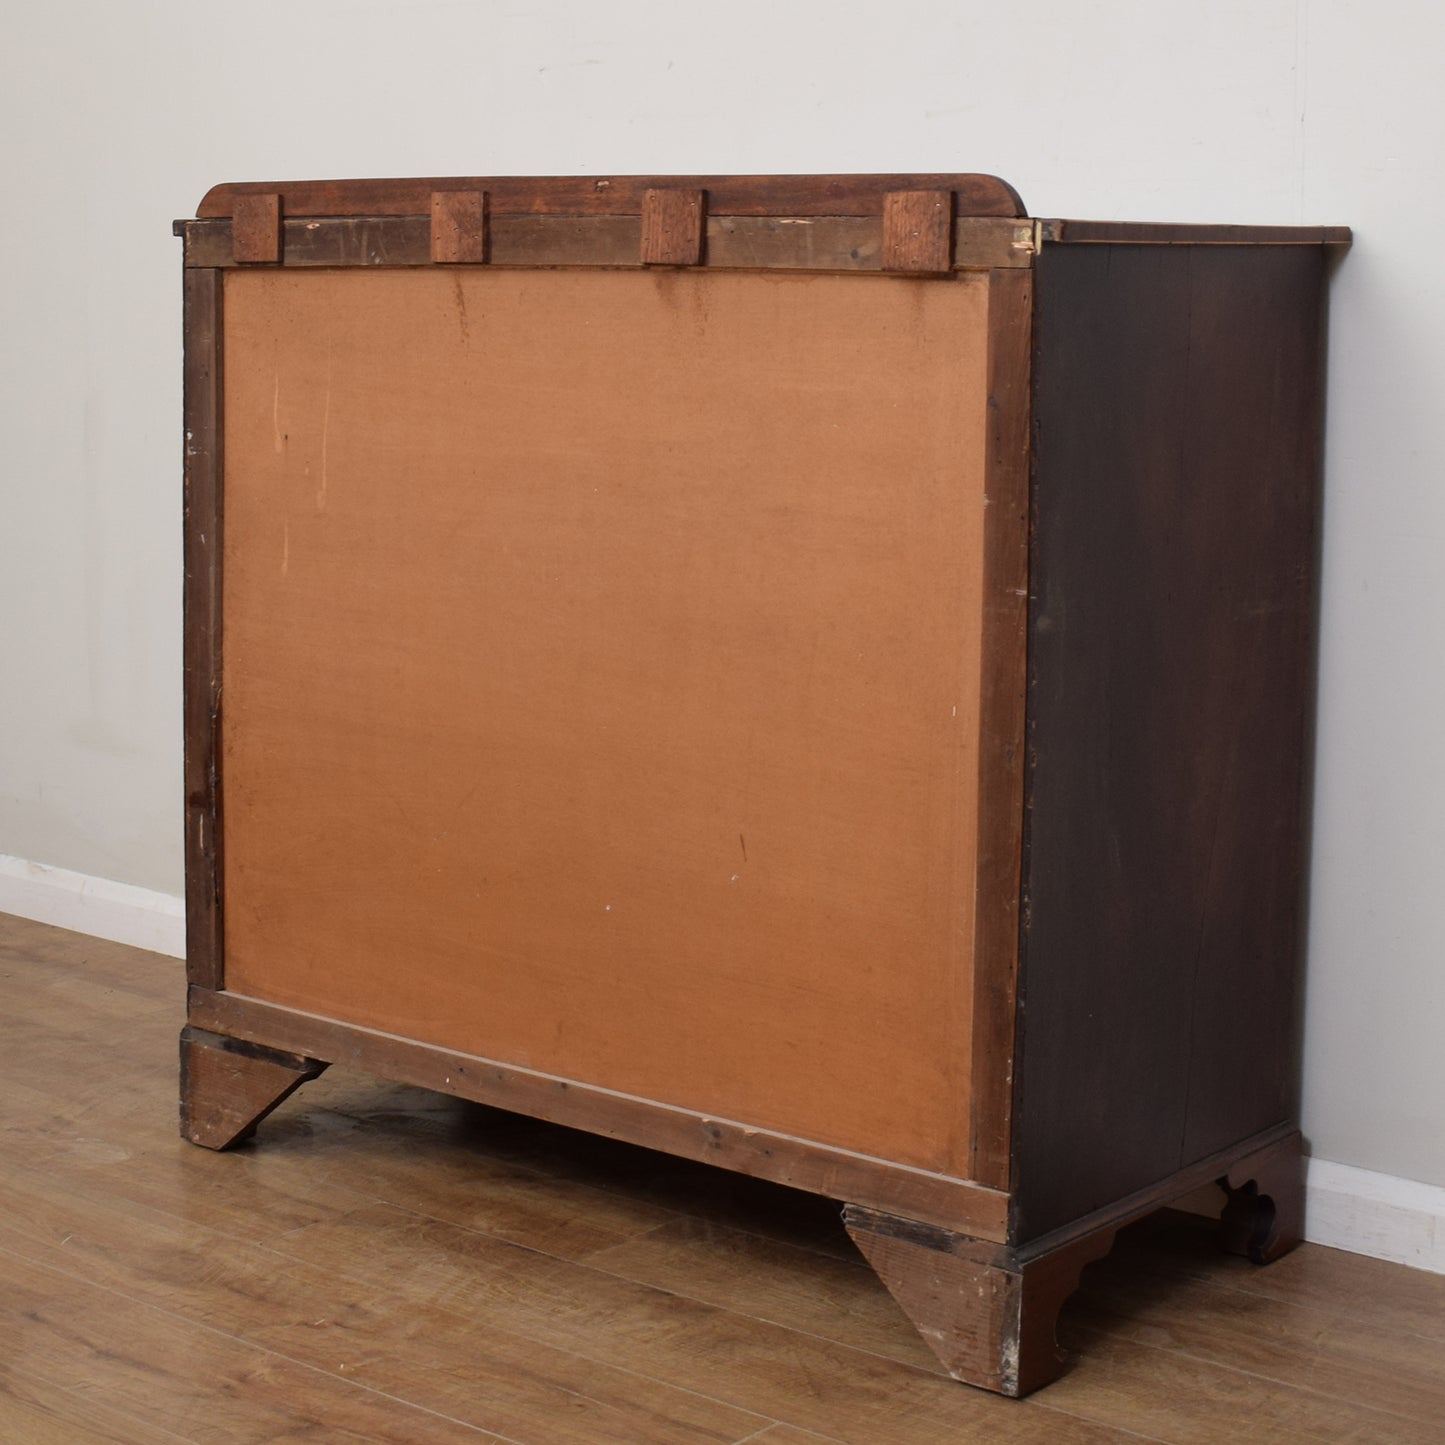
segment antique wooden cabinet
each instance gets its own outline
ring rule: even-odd
[[[182,1129],[196,1144],[227,1147],[300,1083],[336,1062],[835,1196],[862,1251],[958,1378],[1019,1395],[1054,1377],[1057,1308],[1123,1223],[1206,1180],[1227,1184],[1226,1242],[1265,1261],[1299,1237],[1301,1192],[1296,1076],[1325,280],[1344,230],[1145,226],[1030,220],[1008,185],[978,174],[753,178],[467,179],[222,185],[184,222],[189,1019],[182,1043]]]

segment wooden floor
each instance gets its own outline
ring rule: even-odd
[[[250,1146],[216,1156],[176,1137],[176,1044],[184,986],[177,961],[0,916],[0,1441],[29,1445],[381,1441],[401,1445],[496,1441],[573,1445],[755,1441],[760,1445],[1159,1441],[1445,1442],[1445,1279],[1308,1245],[1264,1271],[1217,1252],[1205,1221],[1165,1214],[1123,1235],[1113,1257],[1089,1271],[1062,1329],[1078,1360],[1063,1379],[1026,1402],[1009,1402],[949,1381],[852,1248],[830,1202],[335,1069],[281,1107]]]

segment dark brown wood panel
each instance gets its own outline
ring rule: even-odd
[[[1193,225],[1189,224],[1049,219],[1038,223],[1047,241],[1059,243],[1174,245],[1228,245],[1349,246],[1351,239],[1349,227],[1256,226],[1248,225]]]
[[[1027,1240],[1236,1140],[1293,1117],[1296,1090],[1295,1003],[1301,944],[1302,811],[1308,756],[1323,252],[1322,247],[1046,246],[1036,269],[1034,531],[1029,649],[1029,758],[1017,1148],[1018,1239]]]
[[[232,215],[237,197],[259,193],[280,195],[283,213],[292,216],[400,216],[429,214],[431,193],[442,190],[488,191],[494,214],[641,214],[644,193],[655,186],[708,191],[708,212],[717,215],[881,215],[885,193],[900,190],[948,190],[955,193],[956,215],[1020,217],[1026,213],[1016,192],[1005,182],[988,174],[920,174],[806,175],[789,176],[537,177],[321,180],[230,183],[211,188],[196,210],[199,217]]]
[[[222,290],[220,273],[209,268],[185,271],[183,297],[186,344],[184,366],[184,770],[186,794],[186,895],[187,955],[191,982],[209,987],[222,986],[222,939],[219,814],[220,802],[219,767],[222,435],[221,430],[222,354]]]
[[[726,216],[707,218],[701,260],[710,268],[880,271],[882,249],[881,217],[787,216]],[[485,225],[484,259],[493,264],[544,267],[571,265],[627,267],[641,265],[642,218],[625,215],[503,216]],[[425,217],[363,217],[293,218],[284,222],[281,263],[288,267],[341,266],[417,266],[437,262],[431,228]],[[1036,236],[1032,222],[973,216],[955,222],[952,263],[955,269],[1025,268],[1032,264]],[[226,218],[176,222],[187,266],[228,267],[234,265],[231,222]],[[477,193],[444,192],[442,198]]]
[[[997,270],[990,275],[988,418],[983,606],[983,658],[980,710],[979,839],[975,895],[972,1116],[970,1177],[999,1189],[1009,1188],[1021,859],[1027,634],[1031,321],[1033,284],[1028,270]]]

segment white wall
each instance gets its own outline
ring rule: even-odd
[[[1135,219],[1353,224],[1359,240],[1336,280],[1332,342],[1315,878],[1307,1023],[1306,1126],[1318,1156],[1445,1186],[1445,813],[1444,690],[1440,409],[1445,395],[1445,272],[1432,252],[1445,209],[1438,57],[1445,27],[1423,0],[1038,0],[1030,6],[847,0],[693,5],[625,0],[288,0],[4,3],[0,33],[0,150],[3,154],[0,569],[0,852],[174,894],[181,890],[179,436],[179,254],[168,228],[216,180],[315,176],[674,171],[988,170],[1010,179],[1036,214]]]

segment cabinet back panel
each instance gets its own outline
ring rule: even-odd
[[[429,269],[227,273],[225,287],[222,789],[225,987],[242,994],[925,1168],[961,1173],[966,1153],[977,801],[987,282],[786,275]]]

